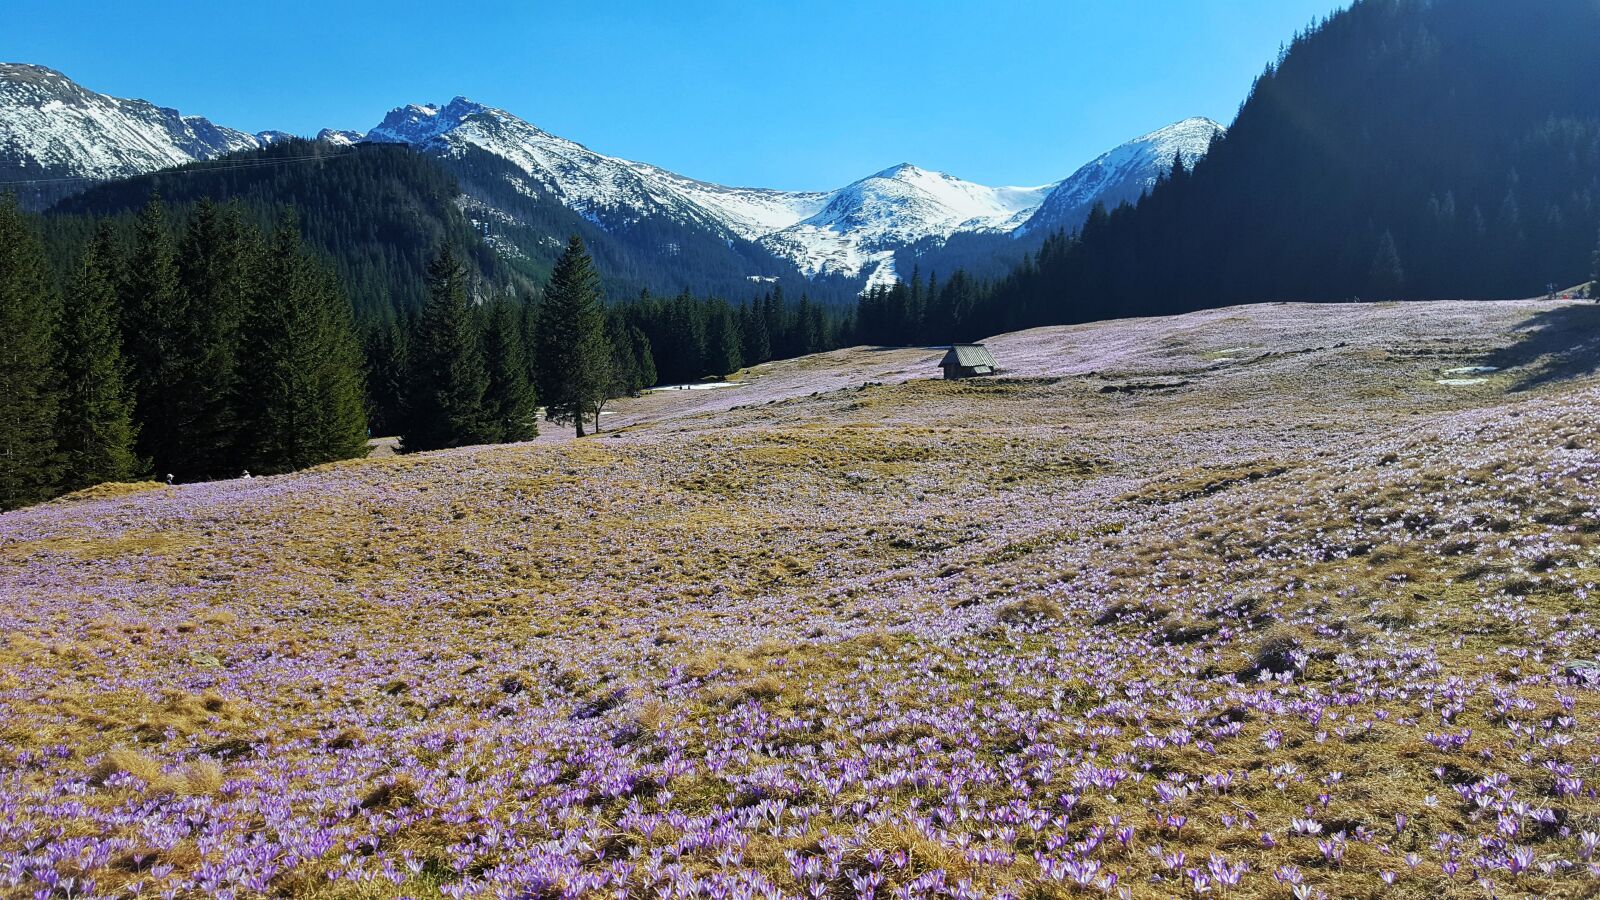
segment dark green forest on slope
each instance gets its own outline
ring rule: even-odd
[[[1600,7],[1590,0],[1362,0],[1298,37],[1257,81],[1228,133],[1191,172],[1179,167],[1138,204],[1096,212],[1077,235],[1057,235],[1017,268],[964,303],[914,302],[910,285],[864,299],[860,317],[876,339],[912,335],[916,341],[974,337],[1035,325],[1174,313],[1249,302],[1527,297],[1590,279],[1600,223]]]
[[[276,221],[284,207],[294,208],[305,242],[331,262],[362,321],[385,320],[420,309],[427,294],[426,266],[442,242],[465,247],[465,264],[485,291],[519,288],[516,277],[484,243],[455,202],[460,190],[454,178],[434,163],[401,146],[375,144],[341,148],[311,141],[288,141],[263,149],[105,184],[59,203],[44,221],[59,258],[77,258],[70,249],[90,231],[90,220],[108,217],[130,219],[154,193],[162,198],[175,219],[184,219],[199,201],[238,202],[259,225]]]
[[[333,262],[363,322],[415,314],[424,303],[427,262],[443,240],[462,247],[473,293],[480,298],[500,292],[537,296],[570,235],[581,236],[595,258],[607,297],[627,299],[645,290],[668,296],[686,291],[743,301],[778,286],[834,307],[853,303],[855,287],[845,279],[805,280],[791,264],[756,245],[676,222],[644,220],[604,228],[534,188],[532,197],[515,186],[520,172],[503,160],[478,151],[459,158],[435,158],[396,144],[364,144],[342,147],[295,139],[252,151],[101,185],[56,204],[47,218],[52,241],[74,249],[86,239],[86,217],[131,217],[153,193],[160,195],[179,219],[200,199],[242,203],[259,223],[271,222],[285,206],[296,209],[306,242]],[[761,272],[768,281],[750,281],[747,272]]]

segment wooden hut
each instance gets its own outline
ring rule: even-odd
[[[945,380],[952,380],[991,376],[997,373],[998,365],[991,353],[981,344],[954,344],[941,362]]]

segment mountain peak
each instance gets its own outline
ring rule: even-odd
[[[1224,126],[1208,117],[1197,116],[1184,119],[1157,131],[1166,131],[1200,127],[1210,128],[1216,130],[1223,130]]]
[[[909,162],[903,162],[877,172],[871,177],[876,178],[899,179],[913,178],[924,175],[933,174]]]
[[[45,66],[31,63],[9,62],[0,61],[0,76],[8,80],[18,79],[26,75],[31,75],[35,77],[52,77],[66,79],[64,75],[60,72]]]
[[[1081,226],[1096,202],[1104,203],[1109,209],[1125,201],[1133,202],[1155,185],[1161,176],[1171,171],[1174,157],[1181,156],[1188,165],[1206,155],[1215,136],[1227,133],[1223,126],[1207,117],[1191,117],[1136,138],[1106,153],[1084,166],[1057,186],[1017,233],[1022,234],[1041,231],[1072,230]]]
[[[458,128],[467,120],[482,113],[491,112],[490,108],[462,96],[457,96],[443,106],[431,104],[411,104],[391,110],[380,124],[365,135],[366,140],[377,142],[402,143],[419,146],[427,144]]]
[[[116,98],[88,90],[56,70],[33,64],[0,62],[0,172],[30,178],[108,179],[128,176],[262,146],[263,139],[141,100]],[[44,189],[30,193],[24,202],[32,208],[46,205],[63,194]]]
[[[910,247],[939,244],[958,233],[1019,234],[1038,228],[1075,228],[1096,199],[1111,205],[1137,197],[1181,155],[1190,161],[1204,155],[1221,126],[1204,116],[1185,119],[1130,141],[1091,163],[1066,181],[1041,187],[989,187],[903,161],[830,192],[796,192],[730,187],[696,180],[646,164],[609,156],[545,131],[508,112],[459,95],[442,104],[411,104],[393,108],[371,132],[323,130],[315,139],[337,147],[364,141],[407,144],[427,154],[458,161],[483,153],[512,165],[496,176],[521,195],[553,199],[605,229],[626,227],[648,220],[667,221],[729,241],[742,238],[794,263],[804,275],[866,276],[877,284],[894,278],[893,254]],[[24,63],[0,63],[0,144],[7,156],[0,163],[19,173],[112,179],[290,139],[294,136],[272,130],[249,136],[142,101],[112,98],[86,90],[55,70]]]
[[[1189,152],[1203,140],[1207,146],[1214,135],[1226,132],[1226,128],[1219,123],[1206,117],[1191,117],[1172,124],[1135,139],[1129,144],[1163,141],[1176,141],[1184,143],[1185,153]]]

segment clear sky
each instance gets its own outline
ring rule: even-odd
[[[246,2],[227,0],[5,0],[0,60],[45,64],[104,94],[147,99],[244,130],[280,129],[309,135],[323,127],[370,129],[392,107],[469,96],[605,153],[650,162],[706,181],[792,189],[831,189],[902,161],[984,183],[1030,185],[1056,180],[1115,144],[1193,114],[1230,122],[1254,78],[1296,31],[1345,4],[1342,0],[609,0],[429,3],[389,0]]]

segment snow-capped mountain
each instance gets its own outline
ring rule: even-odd
[[[929,238],[944,238],[961,231],[1007,232],[1013,230],[1040,204],[1052,186],[991,188],[905,163],[867,177],[827,196],[826,204],[812,216],[760,238],[763,246],[795,261],[805,274],[867,275],[869,286],[892,283],[896,276],[893,259],[896,250]]]
[[[359,131],[331,129],[325,128],[318,133],[315,140],[336,146],[351,146],[366,139],[365,134]]]
[[[1163,175],[1171,171],[1174,158],[1181,154],[1186,165],[1191,165],[1207,153],[1213,139],[1227,130],[1209,118],[1197,117],[1185,120],[1135,139],[1108,152],[1084,166],[1054,188],[1022,226],[1022,233],[1075,229],[1083,224],[1096,203],[1104,203],[1109,210],[1124,201],[1135,201]]]
[[[690,179],[653,166],[604,155],[570,140],[550,134],[505,111],[458,97],[445,106],[412,105],[394,110],[365,136],[368,141],[405,143],[438,156],[462,158],[471,150],[483,151],[512,164],[522,174],[515,177],[515,186],[524,193],[547,192],[593,221],[606,226],[621,226],[652,217],[664,217],[751,240],[801,219],[820,207],[826,195],[725,187]]]
[[[507,210],[528,200],[558,204],[613,235],[631,234],[633,250],[670,258],[692,245],[703,255],[712,244],[727,250],[730,265],[747,269],[741,277],[769,281],[777,275],[863,279],[871,286],[896,279],[896,255],[929,253],[959,234],[973,240],[997,241],[1078,227],[1096,202],[1113,205],[1136,198],[1169,169],[1176,154],[1191,163],[1203,155],[1222,127],[1207,119],[1189,119],[1136,139],[1097,158],[1064,181],[1036,187],[988,187],[905,163],[830,192],[800,192],[724,186],[687,177],[649,164],[609,156],[541,129],[508,112],[458,97],[444,106],[412,105],[394,109],[370,132],[324,129],[316,139],[342,147],[364,142],[404,143],[451,166],[470,198],[462,203],[487,235],[505,244],[499,228],[550,229],[535,215],[521,219]],[[129,176],[294,139],[287,131],[244,133],[140,100],[125,100],[89,91],[57,72],[40,66],[0,63],[0,180],[82,178],[82,183],[55,184],[24,199],[39,208],[94,181]]]
[[[87,90],[54,70],[35,65],[0,63],[0,180],[79,178],[110,180],[263,146],[263,139],[144,101],[115,98]]]
[[[1090,163],[1065,181],[1036,187],[989,187],[903,163],[831,192],[794,192],[722,186],[689,178],[648,164],[608,156],[540,129],[508,112],[458,97],[445,106],[413,105],[396,109],[365,136],[367,140],[405,143],[442,157],[459,159],[480,151],[511,163],[516,173],[506,177],[524,194],[546,193],[603,227],[619,227],[660,217],[755,242],[774,254],[793,262],[805,276],[866,277],[870,286],[895,279],[894,253],[920,242],[944,240],[958,233],[1025,233],[1079,226],[1097,200],[1111,205],[1137,197],[1170,167],[1176,153],[1191,163],[1204,154],[1221,126],[1207,119],[1190,119],[1134,140]]]

